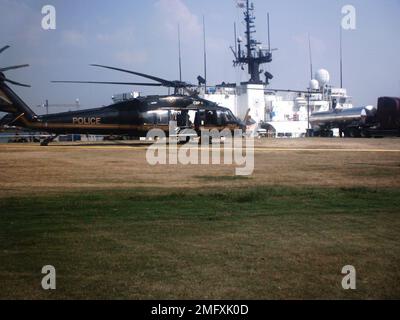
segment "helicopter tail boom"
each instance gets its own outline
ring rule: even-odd
[[[37,116],[29,106],[9,87],[3,82],[2,84],[0,81],[0,111],[8,113],[14,116],[13,120],[7,125],[19,125],[25,127],[29,127],[29,123],[37,122]]]
[[[17,86],[26,87],[30,87],[30,85],[25,84],[9,79],[5,74],[6,71],[19,69],[29,67],[28,63],[21,65],[16,65],[4,67],[0,67],[0,112],[5,112],[9,114],[0,121],[0,125],[16,125],[24,127],[32,127],[38,119],[37,115],[31,110],[28,106],[6,83],[8,83]],[[7,45],[0,49],[0,54],[11,47]],[[12,119],[10,122],[9,120],[12,115]]]

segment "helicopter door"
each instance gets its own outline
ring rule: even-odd
[[[175,110],[171,110],[170,112],[169,123],[170,127],[174,129],[172,130],[177,130],[178,127],[179,129],[180,130],[186,128],[190,128],[191,126],[190,116],[188,111],[186,110],[178,110],[180,111]]]
[[[206,122],[205,115],[205,110],[198,110],[195,115],[194,123],[195,129],[196,130],[200,130],[200,128],[205,126]]]
[[[215,110],[207,110],[205,113],[205,125],[208,127],[214,127],[218,126],[218,119],[217,114]]]
[[[169,120],[169,125],[170,131],[178,131],[178,120],[177,122],[178,115],[178,111],[172,110],[170,111]]]
[[[187,110],[183,110],[179,112],[178,111],[177,118],[177,123],[178,127],[182,128],[186,128],[190,127],[190,118],[189,114]]]

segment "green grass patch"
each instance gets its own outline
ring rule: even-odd
[[[61,194],[54,196],[11,198],[2,199],[0,203],[0,298],[75,298],[192,299],[341,298],[400,298],[400,242],[400,189],[255,187],[251,188],[230,190],[219,188],[203,191],[169,190],[132,190]],[[57,291],[47,292],[40,289],[41,267],[48,264],[54,265],[57,270]],[[355,265],[358,275],[357,290],[349,292],[341,288],[341,268],[348,264]]]

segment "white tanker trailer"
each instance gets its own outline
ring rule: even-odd
[[[383,97],[378,99],[378,107],[371,106],[350,108],[346,109],[335,109],[330,111],[314,113],[310,117],[310,123],[314,136],[333,136],[333,129],[339,129],[340,137],[361,137],[382,136],[391,135],[400,136],[400,98],[395,98]]]
[[[366,107],[358,107],[346,109],[336,109],[331,111],[315,113],[310,116],[310,123],[314,133],[314,136],[333,136],[332,129],[339,129],[340,136],[357,137],[362,136],[363,132],[362,128],[366,127],[368,122],[376,116],[376,108],[370,106]]]

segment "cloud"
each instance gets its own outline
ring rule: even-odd
[[[31,45],[39,46],[42,34],[41,21],[42,16],[40,10],[35,11],[26,4],[22,2],[7,0],[0,0],[0,8],[2,9],[0,23],[1,21],[0,35],[0,39],[7,41],[13,40],[13,42],[19,42]]]
[[[134,42],[136,38],[135,30],[135,26],[133,25],[125,25],[127,26],[119,27],[111,31],[104,32],[96,34],[95,39],[98,42],[102,44],[115,45],[121,45],[134,43]]]
[[[318,38],[311,36],[310,37],[312,50],[314,55],[321,55],[325,53],[327,49],[327,47],[324,41]],[[309,47],[309,41],[308,34],[300,34],[293,36],[293,39],[298,46],[302,49],[307,51],[308,53]]]
[[[62,43],[67,45],[74,46],[82,47],[83,46],[86,44],[86,40],[85,36],[81,32],[73,30],[67,30],[62,33]]]
[[[135,31],[135,26],[129,24],[119,27],[113,30],[108,30],[104,32],[97,33],[94,39],[97,44],[103,47],[111,48],[109,58],[114,60],[113,61],[118,64],[127,65],[131,66],[144,63],[147,61],[147,54],[146,50],[138,49],[137,44],[138,38]]]
[[[123,51],[116,53],[115,56],[116,61],[125,65],[133,65],[142,64],[146,62],[147,60],[147,56],[148,56],[145,51],[139,52],[126,51]]]
[[[181,27],[181,33],[183,38],[189,39],[193,37],[201,36],[202,31],[202,27],[200,22],[197,16],[191,12],[185,3],[181,0],[158,0],[155,5],[159,23],[165,33],[171,38],[176,38],[177,33],[178,23]]]
[[[110,43],[113,39],[112,35],[110,34],[102,33],[98,33],[100,34],[97,34],[95,38],[96,40],[97,41],[101,43]]]

